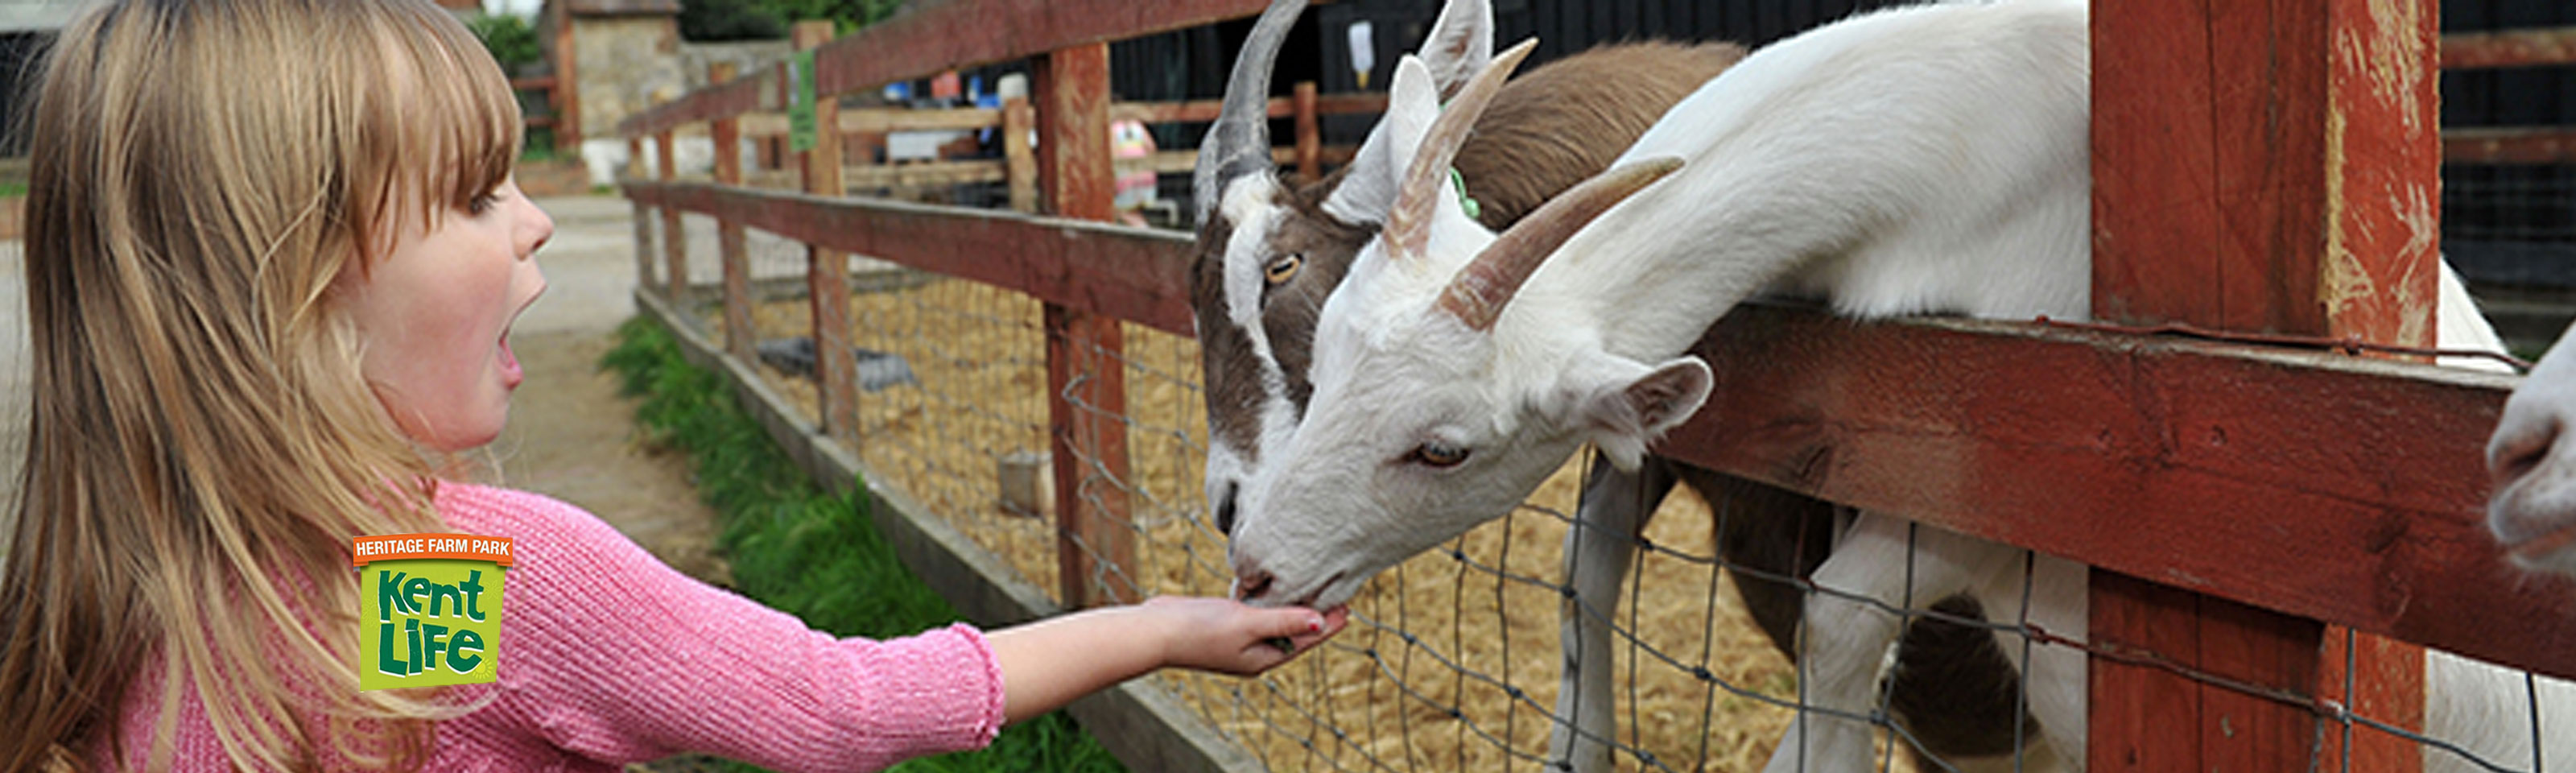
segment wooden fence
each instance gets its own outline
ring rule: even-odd
[[[2547,66],[2576,64],[2576,26],[2447,36],[2442,40],[2439,67],[2451,70]],[[2443,159],[2453,162],[2491,164],[2564,164],[2576,161],[2576,126],[2496,127],[2443,132]]]
[[[1659,449],[1688,462],[2094,565],[2090,636],[2096,649],[2154,656],[2092,659],[2090,770],[2224,769],[2417,769],[2413,743],[2365,731],[2350,750],[2317,729],[2322,706],[2341,705],[2406,726],[2424,715],[2420,665],[2427,645],[2560,677],[2576,677],[2576,619],[2565,586],[2512,580],[2483,525],[2483,445],[2513,379],[2388,358],[2035,324],[1926,319],[1858,324],[1802,309],[1747,307],[1708,333],[1719,384],[1710,406]],[[2095,313],[2099,319],[2417,345],[2432,343],[2439,163],[2470,141],[2437,133],[2433,79],[2437,66],[2568,59],[2565,32],[2436,43],[2435,4],[2424,0],[2285,0],[2252,14],[2232,4],[2098,4],[2094,24]],[[1185,235],[1108,225],[1112,177],[1105,41],[1258,13],[1262,1],[952,0],[830,42],[800,26],[798,46],[816,48],[816,91],[829,96],[963,66],[1030,56],[1033,104],[997,116],[1043,137],[1032,155],[1007,159],[1008,179],[1030,181],[1038,215],[847,198],[839,132],[823,131],[803,164],[803,195],[741,186],[734,139],[782,107],[784,74],[768,70],[699,90],[620,124],[632,146],[656,139],[663,179],[624,182],[638,215],[640,298],[657,307],[685,288],[685,257],[671,246],[666,282],[654,287],[648,221],[659,209],[666,246],[680,243],[681,211],[712,215],[721,225],[728,358],[752,363],[743,227],[809,244],[813,334],[821,355],[821,453],[848,456],[871,440],[856,431],[845,256],[853,252],[1043,300],[1063,601],[1075,607],[1121,600],[1092,563],[1127,561],[1126,501],[1080,488],[1086,475],[1126,475],[1120,321],[1190,336]],[[719,158],[713,183],[671,179],[670,132],[698,121],[711,123]],[[1116,734],[1111,745],[1146,770],[1178,766],[1161,746]],[[822,126],[892,127],[896,115],[841,115],[828,97],[817,112]],[[2501,149],[2547,144],[2537,133],[2494,140]],[[1206,109],[1183,105],[1146,116],[1188,120]],[[2267,697],[2186,673],[2277,690]],[[2348,658],[2366,690],[2346,696]]]
[[[850,190],[923,189],[973,183],[1008,183],[1013,209],[1035,212],[1037,180],[1030,134],[1036,112],[1026,99],[1013,97],[997,108],[908,109],[876,108],[842,110],[837,117],[844,151],[843,184]],[[1346,164],[1356,148],[1322,144],[1318,118],[1329,115],[1382,113],[1387,98],[1382,94],[1319,94],[1312,82],[1294,84],[1294,95],[1270,100],[1270,116],[1295,119],[1294,143],[1273,152],[1279,162],[1314,177],[1325,167]],[[976,131],[996,128],[1004,156],[998,159],[942,160],[918,163],[879,163],[858,150],[882,145],[887,135],[898,132]],[[755,111],[737,116],[733,129],[737,138],[754,140],[763,158],[752,166],[781,175],[755,174],[753,187],[799,187],[776,162],[788,138],[788,117],[782,112]],[[1221,106],[1216,100],[1173,102],[1113,102],[1109,109],[1109,121],[1153,124],[1213,121]],[[1195,164],[1195,150],[1159,151],[1146,157],[1114,159],[1113,170],[1120,175],[1141,171],[1165,173],[1190,171]]]

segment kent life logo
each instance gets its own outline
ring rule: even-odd
[[[404,534],[356,537],[353,543],[353,563],[358,566],[364,602],[361,690],[484,683],[496,681],[506,568],[512,564],[511,538],[458,534]]]

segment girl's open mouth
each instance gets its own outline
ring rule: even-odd
[[[514,388],[523,381],[523,371],[511,348],[506,330],[499,343],[499,353],[502,376],[506,387]]]

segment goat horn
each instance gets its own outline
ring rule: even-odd
[[[1681,158],[1658,157],[1621,166],[1598,175],[1554,198],[1512,227],[1452,278],[1437,302],[1473,330],[1490,331],[1502,310],[1541,263],[1578,232],[1611,207],[1683,166]]]
[[[1220,113],[1200,145],[1193,181],[1193,193],[1198,222],[1205,223],[1211,217],[1225,186],[1246,175],[1268,173],[1274,166],[1270,145],[1268,108],[1269,86],[1277,55],[1291,27],[1308,4],[1306,0],[1274,0],[1259,18],[1240,50],[1230,77]]]
[[[1449,170],[1458,151],[1508,75],[1533,49],[1537,41],[1531,38],[1495,57],[1487,67],[1475,75],[1432,123],[1399,189],[1399,193],[1384,230],[1392,256],[1417,256],[1423,254],[1429,238],[1429,227],[1443,188],[1449,184]]]

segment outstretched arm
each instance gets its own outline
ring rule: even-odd
[[[1248,676],[1275,667],[1338,632],[1347,622],[1347,612],[1338,608],[1326,614],[1303,608],[1261,609],[1222,598],[1156,597],[1138,605],[1104,608],[1065,615],[988,633],[986,637],[1004,676],[1005,721],[1014,723],[1044,714],[1082,696],[1164,667],[1178,667]],[[1288,638],[1294,651],[1282,651],[1267,640]]]

